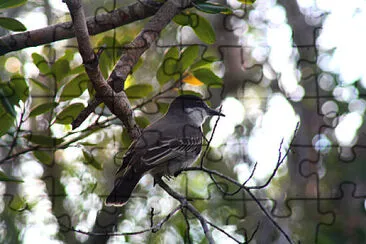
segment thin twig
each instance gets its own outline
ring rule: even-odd
[[[217,120],[216,121],[213,129],[209,140],[208,141],[204,135],[203,136],[203,137],[207,142],[206,148],[202,155],[200,162],[200,166],[202,169],[203,165],[204,159],[208,151],[212,140],[214,135],[219,121],[221,116],[218,116]],[[219,110],[220,114],[222,110],[222,106],[220,106]]]
[[[95,121],[94,123],[85,128],[81,130],[74,130],[70,131],[59,139],[66,141],[64,143],[55,146],[55,149],[61,149],[65,148],[69,146],[73,143],[77,142],[82,139],[93,133],[98,129],[103,129],[113,125],[108,123],[118,118],[114,115],[113,115],[100,122]],[[43,147],[40,145],[36,145],[21,151],[12,154],[8,154],[5,158],[0,159],[0,164],[32,151],[47,148],[45,149],[49,149],[49,147]],[[177,82],[174,83],[174,84],[165,90],[156,94],[149,99],[133,107],[133,111],[134,110],[139,108],[161,95],[164,94],[172,89],[176,86]],[[70,136],[77,134],[78,132],[80,135],[67,141]],[[18,133],[25,133],[29,132],[20,129]]]
[[[261,189],[269,185],[271,181],[276,174],[279,168],[284,161],[287,157],[298,130],[299,123],[297,123],[292,140],[291,140],[289,148],[286,150],[286,154],[282,157],[281,151],[282,149],[283,140],[281,141],[279,151],[279,155],[278,160],[276,166],[268,180],[263,184],[259,186],[246,187],[245,184],[241,184],[237,181],[225,175],[214,170],[210,170],[204,167],[191,167],[181,170],[184,171],[202,171],[208,173],[210,177],[215,183],[218,188],[222,192],[226,195],[232,194],[224,191],[221,186],[219,186],[213,176],[214,175],[218,176],[238,186],[240,188],[233,193],[238,193],[242,189],[248,194],[250,195],[253,200],[254,200],[261,210],[266,216],[276,227],[284,236],[289,243],[293,243],[288,235],[278,224],[270,215],[260,202],[259,202],[255,196],[250,190],[255,190]],[[248,177],[251,178],[252,176]]]
[[[37,150],[41,147],[39,146],[33,146],[35,147],[28,148],[8,156],[0,160],[0,164],[2,164],[9,160],[17,157],[26,153]]]
[[[207,221],[207,223],[224,234],[230,238],[231,239],[238,243],[243,243],[241,242],[235,238],[223,229],[209,221]]]
[[[149,228],[144,229],[139,231],[129,232],[120,232],[122,233],[114,232],[107,232],[101,233],[84,231],[77,229],[72,226],[67,226],[61,223],[60,224],[62,227],[67,229],[68,230],[83,234],[90,236],[127,236],[136,235],[148,232],[150,232],[150,231],[154,233],[160,230],[164,224],[165,223],[182,208],[179,206],[175,208],[157,224]]]
[[[250,175],[247,179],[243,184],[244,187],[249,181],[250,180],[253,178],[257,165],[257,161],[254,165]]]
[[[240,191],[241,191],[242,188],[245,187],[245,186],[254,175],[257,165],[257,162],[255,163],[250,175],[247,179],[242,185],[241,183],[241,187],[239,187],[236,191],[229,193],[225,192],[225,195],[229,195],[231,196],[235,195]],[[216,182],[215,183],[216,185]]]
[[[187,228],[186,231],[187,239],[189,240],[187,240],[189,244],[193,243],[192,242],[190,235],[190,225],[187,215],[184,211],[187,211],[183,208],[181,208],[181,211],[186,223]]]
[[[157,177],[156,181],[159,185],[161,187],[171,196],[180,202],[183,207],[187,208],[200,222],[205,235],[208,242],[211,244],[215,243],[212,237],[212,235],[208,227],[208,223],[207,221],[195,207],[190,203],[187,200],[184,196],[176,192],[169,187],[164,181]]]
[[[181,206],[179,206],[174,209],[163,219],[156,225],[153,227],[152,228],[152,232],[154,233],[161,229],[162,225],[170,219],[177,211],[181,209]]]
[[[273,219],[262,204],[257,200],[255,196],[250,190],[245,187],[244,188],[244,189],[256,203],[261,210],[272,223],[283,235],[288,242],[288,243],[292,244],[292,241],[288,234],[284,231],[280,225]]]
[[[291,146],[295,139],[299,126],[299,121],[296,125],[296,127],[294,132],[294,136],[293,136],[291,141],[290,141],[288,149],[287,149],[285,154],[281,159],[281,153],[283,141],[283,138],[281,141],[279,149],[279,155],[277,163],[275,169],[273,170],[271,175],[263,185],[257,186],[248,187],[248,189],[261,189],[267,187],[270,183],[276,174],[279,168],[285,160],[287,157],[291,149]]]
[[[203,171],[207,173],[219,176],[224,179],[225,179],[234,184],[238,186],[251,196],[250,197],[254,200],[261,210],[266,216],[275,226],[285,237],[288,242],[292,244],[292,242],[289,236],[270,215],[265,208],[250,190],[252,190],[248,187],[243,186],[240,183],[227,176],[220,173],[216,171],[207,169],[208,168],[193,167],[189,167],[191,168],[187,168],[183,171]]]
[[[10,149],[9,150],[6,157],[4,158],[9,158],[9,157],[12,153],[12,152],[15,147],[17,143],[17,141],[21,128],[22,125],[24,121],[23,120],[25,113],[25,107],[23,107],[23,109],[21,113],[19,123],[16,130],[15,134],[14,134]]]
[[[150,227],[153,227],[154,225],[153,219],[154,215],[154,208],[151,208],[150,215]]]

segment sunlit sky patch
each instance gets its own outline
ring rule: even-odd
[[[340,1],[331,1],[320,0],[316,1],[312,1],[312,5],[306,4],[312,7],[316,7],[324,11],[329,11],[325,19],[321,33],[317,41],[320,50],[324,52],[334,50],[334,52],[328,59],[324,59],[319,64],[323,70],[334,72],[338,74],[342,85],[348,85],[360,79],[365,80],[366,78],[366,70],[364,67],[364,58],[366,55],[366,3],[364,0]],[[301,3],[305,1],[298,1]]]
[[[355,112],[351,112],[342,116],[339,123],[335,129],[335,134],[341,146],[352,146],[355,142],[357,131],[362,124],[363,120],[361,115],[359,113]]]
[[[20,174],[25,183],[20,185],[21,191],[21,197],[25,198],[28,204],[32,204],[32,209],[26,210],[24,215],[27,225],[19,229],[22,229],[20,237],[24,243],[34,243],[35,240],[51,243],[62,243],[56,240],[56,236],[59,230],[56,218],[52,213],[52,204],[48,196],[46,187],[44,181],[38,179],[42,176],[43,172],[42,166],[37,162],[32,160],[28,160],[21,162],[19,175]]]
[[[225,117],[220,117],[214,136],[211,143],[212,146],[217,147],[221,145],[229,135],[233,133],[236,125],[244,123],[243,122],[245,112],[243,104],[238,100],[232,97],[227,97],[222,103],[222,111],[225,115]],[[213,129],[216,122],[218,118],[214,116],[210,121],[210,127]],[[211,137],[212,130],[209,134]]]
[[[299,121],[299,117],[295,113],[291,105],[285,97],[280,93],[275,94],[269,99],[266,113],[258,120],[253,130],[248,142],[248,149],[251,160],[258,163],[255,175],[256,178],[263,179],[267,177],[273,170],[277,162],[279,155],[279,151],[282,139],[284,141],[281,150],[282,157],[285,153],[296,129],[296,125]]]
[[[357,130],[363,124],[364,100],[358,99],[358,88],[351,86],[359,79],[361,86],[366,87],[366,70],[364,67],[364,58],[366,55],[366,1],[362,0],[355,0],[346,2],[342,1],[316,0],[298,0],[302,12],[310,16],[313,10],[326,14],[320,35],[317,39],[317,43],[320,54],[318,65],[323,70],[338,74],[338,86],[329,75],[323,75],[319,84],[326,90],[331,90],[335,87],[333,94],[338,101],[349,103],[350,113],[344,115],[335,119],[335,136],[340,146],[351,146],[357,141]],[[357,114],[352,112],[357,110]]]
[[[366,85],[366,70],[363,66],[363,60],[366,55],[366,9],[366,2],[362,0],[356,0],[351,2],[323,0],[298,0],[301,10],[306,16],[307,23],[317,23],[322,15],[325,14],[323,27],[317,41],[318,47],[320,52],[319,65],[324,71],[335,73],[339,75],[337,84],[331,75],[324,73],[319,78],[319,83],[322,89],[329,91],[333,90],[333,94],[338,102],[345,102],[355,104],[349,107],[359,113],[349,113],[341,117],[338,125],[336,123],[335,136],[340,145],[349,146],[355,143],[357,130],[363,121],[359,111],[364,111],[363,100],[358,99],[358,89],[352,86],[347,86],[360,79],[362,84]],[[242,45],[253,49],[252,56],[259,62],[263,62],[266,58],[271,67],[278,75],[280,87],[289,99],[299,102],[305,94],[304,90],[299,82],[300,78],[297,68],[298,55],[292,39],[292,30],[287,23],[286,14],[282,6],[275,5],[275,1],[255,1],[254,8],[249,14],[249,23],[252,27],[251,32],[235,33],[240,39]],[[273,116],[274,121],[268,124],[262,123],[257,124],[248,142],[249,154],[252,160],[260,162],[268,162],[263,165],[274,165],[269,162],[275,158],[279,144],[279,138],[286,138],[289,134],[290,127],[294,131],[294,126],[280,129],[281,121],[276,122],[279,117],[288,118],[293,116],[293,122],[298,120],[294,113],[291,105],[283,98],[283,103],[276,108],[277,113],[283,112],[281,115]],[[321,107],[326,117],[335,118],[339,108],[335,102],[330,101]],[[231,23],[235,26],[245,26],[243,19],[232,18]],[[270,107],[273,100],[268,103],[269,108],[262,118],[271,117]],[[237,7],[236,1],[228,1],[233,7]],[[282,135],[273,135],[273,131],[281,131]],[[284,109],[286,106],[292,109]]]

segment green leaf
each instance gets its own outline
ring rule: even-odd
[[[86,71],[85,70],[85,69],[83,64],[80,65],[76,67],[71,70],[70,71],[69,73],[70,75],[79,74]]]
[[[64,55],[59,59],[64,59],[70,62],[71,61],[74,59],[75,51],[71,50],[72,49],[67,49],[66,51],[65,49]]]
[[[207,57],[203,57],[203,58],[192,65],[191,64],[190,70],[192,71],[203,68],[210,69],[213,62],[219,61],[219,59],[217,57],[213,56],[209,56]]]
[[[28,134],[24,136],[27,140],[35,144],[41,145],[44,146],[53,147],[60,144],[64,141],[62,138],[57,138],[45,135],[35,134]]]
[[[51,67],[51,71],[53,74],[56,81],[56,82],[60,83],[64,77],[65,77],[69,74],[70,70],[70,68],[69,61],[65,58],[59,58]]]
[[[21,183],[25,181],[16,178],[7,176],[3,171],[0,171],[0,181],[6,181],[10,182]]]
[[[71,124],[71,123],[78,115],[84,108],[84,105],[81,103],[74,103],[67,107],[56,116],[56,120],[55,123],[64,124]]]
[[[6,29],[13,31],[25,31],[26,29],[26,28],[22,23],[15,19],[6,17],[0,17],[0,26]]]
[[[138,99],[142,98],[147,97],[147,95],[153,91],[153,87],[149,84],[137,84],[129,87],[125,90],[126,94],[127,95],[129,99]]]
[[[123,127],[122,136],[122,143],[124,147],[125,148],[127,149],[130,145],[132,142],[132,141],[128,134],[126,129],[124,128]]]
[[[257,0],[237,0],[240,2],[244,4],[251,5]]]
[[[102,74],[105,79],[107,79],[109,74],[109,72],[111,68],[110,66],[111,60],[106,54],[102,53],[99,58],[98,63],[99,61],[99,66]]]
[[[26,0],[1,0],[0,5],[0,9],[11,8],[17,7],[22,5],[26,3],[28,1]]]
[[[139,116],[135,118],[137,125],[141,128],[146,128],[150,123],[148,119],[144,116]]]
[[[216,37],[214,29],[213,30],[212,26],[208,20],[198,15],[198,22],[196,26],[191,26],[193,29],[198,38],[202,41],[208,44],[212,44],[216,41]]]
[[[143,59],[140,57],[138,60],[138,61],[134,66],[131,73],[133,73],[137,71],[142,65],[143,63]]]
[[[41,55],[37,53],[32,53],[32,56],[33,62],[37,67],[41,73],[47,75],[51,73],[51,70],[48,63],[45,58]]]
[[[162,71],[168,76],[172,76],[176,74],[178,66],[178,60],[170,57],[165,59],[164,60],[162,66]]]
[[[60,97],[60,101],[64,101],[69,100],[73,98],[79,97],[87,88],[88,86],[89,78],[86,73],[83,73],[77,76],[73,79],[65,84],[64,86]]]
[[[202,94],[199,93],[194,91],[188,90],[179,90],[178,94],[181,95],[193,95],[201,98],[203,97]]]
[[[49,88],[44,84],[37,80],[32,78],[30,78],[30,81],[34,84],[39,88],[44,91],[48,93],[51,91],[50,88]]]
[[[52,103],[47,103],[41,104],[31,109],[31,111],[29,115],[29,117],[34,117],[38,115],[43,114],[54,108],[59,104],[55,102],[50,102]]]
[[[2,113],[0,114],[6,113],[10,115],[11,117],[15,118],[16,116],[16,112],[13,105],[5,95],[3,91],[0,86],[0,98],[2,106],[1,109]]]
[[[19,75],[14,75],[11,77],[10,84],[13,87],[18,98],[24,102],[26,101],[29,96],[29,88],[27,83],[24,77]]]
[[[2,103],[0,103],[0,137],[7,133],[12,126],[14,125],[15,119],[15,114],[14,116],[10,113],[5,110]],[[15,113],[14,109],[11,105],[11,109],[14,111],[14,115]]]
[[[181,14],[177,14],[173,19],[173,21],[179,25],[185,26],[190,24],[190,16],[182,13]]]
[[[168,49],[164,56],[162,64],[159,67],[157,73],[157,79],[160,85],[163,85],[169,81],[169,80],[174,79],[174,80],[178,79],[180,75],[177,71],[177,66],[179,58],[179,49],[176,47],[170,47],[172,48]]]
[[[96,92],[92,83],[93,82],[88,82],[87,85],[88,92],[90,97],[94,97],[96,93]]]
[[[180,72],[183,73],[188,67],[192,65],[197,58],[199,54],[199,46],[197,45],[191,45],[193,46],[189,46],[183,49],[180,56],[179,66],[180,68]]]
[[[129,74],[126,79],[125,81],[125,85],[124,86],[126,90],[128,87],[134,85],[132,84],[136,84],[136,80],[134,76],[131,74]]]
[[[203,17],[195,13],[191,13],[189,14],[181,14],[177,15],[172,19],[178,24],[184,26],[190,26],[193,30],[199,39],[204,42],[210,44],[212,44],[216,41],[216,37],[215,32],[211,25],[209,21]]]
[[[192,72],[192,73],[195,77],[208,86],[217,86],[221,87],[222,85],[222,79],[214,74],[211,70],[207,69],[199,69]]]
[[[179,51],[178,47],[172,47],[168,49],[164,55],[163,61],[160,67],[163,71],[164,73],[165,74],[170,76],[175,74],[177,71],[177,66],[179,58]]]
[[[33,154],[37,159],[38,160],[42,163],[49,166],[50,165],[52,165],[53,161],[53,159],[51,155],[51,152],[42,151],[36,150],[38,151],[33,151]]]
[[[122,54],[122,48],[120,48],[121,45],[116,38],[109,36],[104,36],[103,39],[98,42],[97,46],[102,47],[100,46],[104,46],[108,47],[102,53],[99,58],[99,65],[104,78],[108,78],[109,73],[112,69],[114,66],[118,57]]]
[[[19,196],[19,194],[15,194],[12,198],[8,206],[9,210],[10,208],[11,210],[19,213],[22,212],[27,209],[32,209],[32,208],[35,204],[33,201],[31,205],[24,197]]]
[[[162,114],[166,114],[168,110],[169,106],[169,103],[157,103],[159,112]]]
[[[157,72],[157,74],[156,76],[158,81],[161,86],[165,84],[171,80],[177,81],[175,80],[179,79],[180,75],[180,74],[171,75],[167,75],[164,70],[163,68],[159,68]]]
[[[170,58],[178,60],[179,56],[179,51],[178,47],[175,46],[170,48],[165,52],[164,56],[164,60],[165,60]]]
[[[225,14],[231,14],[234,12],[229,8],[227,7],[216,3],[207,2],[203,3],[198,3],[193,5],[199,10],[207,13],[214,14],[220,14],[218,13]]]
[[[93,146],[94,147],[98,145],[97,143],[85,142],[78,142],[78,144],[85,146]]]
[[[12,76],[9,82],[5,83],[0,83],[0,90],[2,90],[3,94],[3,95],[9,102],[12,106],[17,105],[18,105],[20,100],[24,101],[28,98],[29,94],[29,88],[27,82],[26,82],[24,77],[21,76],[16,74]]]
[[[83,155],[85,160],[84,163],[87,164],[88,164],[99,170],[102,170],[103,169],[102,164],[98,162],[92,154],[92,153],[86,150],[87,149],[82,149]]]

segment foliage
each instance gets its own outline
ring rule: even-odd
[[[187,26],[191,27],[200,40],[208,44],[213,44],[216,40],[216,36],[214,31],[211,25],[208,20],[199,15],[195,13],[183,13],[175,16],[173,20],[178,24],[182,26]]]
[[[170,81],[177,81],[183,77],[183,81],[190,84],[199,86],[203,84],[208,86],[215,85],[222,85],[222,79],[215,75],[212,70],[212,66],[211,65],[215,62],[220,60],[214,57],[204,57],[200,54],[200,50],[198,45],[193,45],[184,48],[179,52],[178,47],[172,47],[165,52],[164,56],[163,61],[159,67],[156,75],[160,85],[163,85]]]
[[[35,52],[23,63],[31,61],[38,71],[38,76],[26,77],[22,69],[14,75],[3,70],[3,77],[9,77],[0,83],[0,129],[0,137],[3,142],[13,144],[6,152],[7,156],[0,158],[0,163],[16,160],[22,161],[22,156],[32,160],[54,175],[52,186],[44,179],[48,192],[58,192],[65,195],[69,194],[67,185],[77,179],[83,189],[82,198],[87,198],[93,195],[94,191],[103,195],[108,191],[104,185],[95,183],[106,181],[103,172],[115,167],[113,163],[119,164],[118,153],[113,157],[109,150],[99,149],[108,147],[112,143],[119,146],[121,156],[131,142],[126,130],[120,128],[120,122],[102,105],[96,109],[96,113],[90,116],[81,129],[73,131],[70,124],[79,113],[85,108],[87,101],[95,96],[95,91],[82,65],[76,58],[77,49],[60,50],[47,46],[40,52]],[[156,113],[165,114],[170,103],[158,97],[170,93],[203,95],[206,89],[223,85],[222,79],[215,74],[213,64],[220,61],[216,53],[199,45],[188,45],[180,48],[176,47],[167,48],[163,55],[159,49],[153,49],[149,56],[140,58],[125,82],[125,92],[136,112],[136,122],[140,128],[144,128],[150,124]],[[104,78],[107,79],[127,44],[133,39],[142,22],[132,27],[121,27],[126,30],[113,35],[107,33],[98,35],[92,38],[94,47],[103,49],[99,57],[99,65]],[[208,2],[195,3],[196,12],[190,11],[175,18],[176,23],[182,26],[189,26],[203,42],[211,44],[216,40],[215,32],[209,21],[197,13],[202,12],[214,14],[229,14],[230,10],[226,7]],[[80,206],[80,202],[74,201],[67,197],[53,207],[52,211],[55,216],[64,216],[65,210],[70,215],[79,216],[77,222],[82,224],[86,207],[73,207],[64,210],[63,204],[72,202]],[[197,175],[197,181],[192,182],[189,194],[199,198],[208,195],[203,192],[197,191],[212,183],[202,173]],[[185,216],[177,214],[170,223],[184,238],[188,238]],[[20,187],[24,187],[22,177],[14,177],[12,171],[1,171],[0,181],[20,183]],[[26,30],[15,20],[0,18],[0,26],[13,30]],[[69,165],[59,156],[72,148],[76,149],[74,163]],[[19,209],[26,205],[30,212],[36,204],[26,197],[18,201]],[[4,8],[19,6],[23,1],[13,1],[2,2]],[[209,207],[206,201],[195,204],[201,211]],[[177,181],[177,186],[183,188],[182,182],[186,182],[186,177],[180,177]],[[206,237],[201,234],[190,238],[202,242]],[[151,238],[158,239],[166,232],[162,230]],[[157,83],[151,82],[151,78],[146,80],[145,76],[156,77]],[[191,225],[198,229],[200,223],[194,220]],[[177,84],[188,86],[177,90]],[[159,217],[165,217],[157,213],[154,218],[158,221]],[[31,125],[32,129],[27,131],[27,125]],[[103,201],[103,197],[98,197],[98,201]],[[60,220],[58,224],[62,226],[64,222]],[[5,59],[9,57],[0,57],[0,61]],[[178,26],[173,24],[176,32]],[[43,127],[37,126],[40,121]],[[150,106],[155,104],[155,109]],[[205,180],[204,184],[199,179]],[[159,195],[163,195],[160,189]]]
[[[0,27],[13,31],[24,31],[27,29],[26,28],[22,23],[17,20],[13,18],[5,17],[0,17]],[[0,4],[0,10],[5,9],[17,7],[22,5],[26,3],[28,1],[26,0],[3,0]],[[0,13],[1,15],[1,11]]]
[[[10,231],[5,238],[11,242],[18,237],[20,230],[29,224],[27,217],[41,201],[22,194],[30,183],[22,164],[33,163],[35,172],[39,166],[43,172],[36,176],[39,188],[45,187],[42,197],[50,193],[56,195],[49,198],[52,203],[47,211],[58,220],[47,219],[49,225],[58,226],[54,238],[74,243],[84,242],[87,236],[66,227],[74,226],[79,230],[92,231],[91,221],[102,207],[108,185],[113,183],[113,171],[121,164],[121,160],[131,141],[126,130],[122,128],[121,123],[104,105],[100,105],[84,122],[80,128],[72,130],[71,123],[96,93],[78,57],[77,50],[71,40],[65,49],[47,45],[39,52],[35,52],[29,57],[22,52],[0,57],[1,66],[14,54],[21,60],[21,70],[14,73],[4,70],[0,70],[0,125],[1,157],[0,184],[10,185],[15,183],[20,190],[15,192],[1,215]],[[222,53],[217,53],[216,41],[221,34],[210,19],[210,14],[215,18],[221,15],[231,16],[234,12],[231,8],[209,1],[199,0],[194,2],[193,7],[175,16],[174,22],[166,27],[174,36],[182,27],[192,29],[198,39],[194,44],[176,45],[158,45],[165,42],[163,33],[157,45],[150,48],[149,53],[141,57],[124,83],[124,89],[135,112],[135,121],[141,129],[146,127],[167,111],[170,102],[165,98],[182,94],[191,94],[207,98],[215,88],[223,89],[223,78],[216,73],[215,65],[222,62]],[[256,223],[249,218],[260,211],[256,205],[274,199],[285,198],[299,185],[290,183],[299,176],[287,174],[288,167],[279,168],[279,174],[263,192],[268,198],[261,198],[257,203],[238,186],[203,170],[184,172],[169,183],[176,191],[186,195],[188,200],[205,217],[225,229],[231,229],[230,234],[243,242],[250,238],[246,223]],[[136,190],[136,194],[122,210],[121,214],[107,212],[109,217],[115,214],[118,225],[112,228],[114,232],[128,232],[150,227],[165,218],[178,203],[158,187],[153,187],[153,179],[146,177]],[[143,234],[126,236],[125,240],[138,243],[142,240],[153,243],[166,241],[165,236],[175,236],[177,242],[205,243],[206,239],[198,220],[182,207],[163,226]],[[91,37],[93,48],[103,49],[98,60],[102,74],[106,80],[128,44],[138,33],[146,22],[142,21]],[[334,170],[339,156],[338,147],[334,147],[329,153],[317,152],[312,157],[319,157],[327,171],[325,176],[318,180],[320,188],[332,189],[341,171],[343,177],[364,179],[362,159],[353,159],[358,165],[354,171]],[[253,110],[256,117],[265,113],[265,98],[278,91],[269,79],[261,77],[256,84],[248,84],[247,80],[243,81],[245,87],[229,87],[225,92],[238,93],[252,91],[249,105],[244,109]],[[233,179],[238,177],[239,167],[223,157],[224,148],[209,148],[200,159],[207,167]],[[295,206],[303,223],[300,229],[297,219],[292,227],[289,223],[288,230],[296,234],[304,232],[310,236],[310,227],[324,220],[308,213],[319,207],[306,202],[310,206]],[[15,31],[25,31],[25,26],[14,18],[0,17],[0,27]],[[242,140],[249,139],[257,125],[265,122],[245,117],[245,134],[239,135]],[[26,0],[5,0],[0,3],[0,10],[21,6]],[[345,224],[337,222],[338,238],[346,243]],[[301,103],[304,114],[318,108],[317,104],[306,101]],[[27,77],[24,67],[28,61],[37,69],[36,75]],[[321,242],[336,242],[336,237],[326,231],[319,237]],[[338,104],[340,114],[346,113],[351,106],[346,102]],[[254,70],[255,66],[247,67],[247,63],[253,63],[248,52],[242,69]],[[250,26],[247,34],[256,39],[256,26]],[[322,198],[321,207],[328,209],[333,205]],[[237,0],[243,5],[254,5],[255,1]],[[361,205],[355,210],[360,216],[365,213]],[[266,62],[260,72],[270,72]],[[203,131],[206,136],[210,129],[206,124]],[[309,184],[304,191],[305,195],[313,185]],[[310,131],[313,125],[309,123],[304,125]],[[362,240],[362,230],[357,230],[361,233],[357,240]],[[248,21],[246,14],[242,21]],[[4,167],[11,163],[11,169]],[[255,80],[250,73],[250,80]],[[102,227],[114,225],[109,223]],[[308,243],[314,240],[309,237]],[[115,237],[120,241],[123,237]]]

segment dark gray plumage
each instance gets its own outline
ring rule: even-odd
[[[161,118],[144,129],[140,137],[131,144],[123,159],[123,163],[117,172],[115,185],[112,191],[106,200],[106,205],[123,206],[128,200],[133,190],[144,174],[149,173],[155,177],[170,176],[174,175],[180,170],[189,166],[196,161],[201,151],[202,143],[202,125],[207,117],[215,115],[224,116],[223,114],[208,107],[201,98],[191,95],[181,95],[172,102],[166,115]]]

